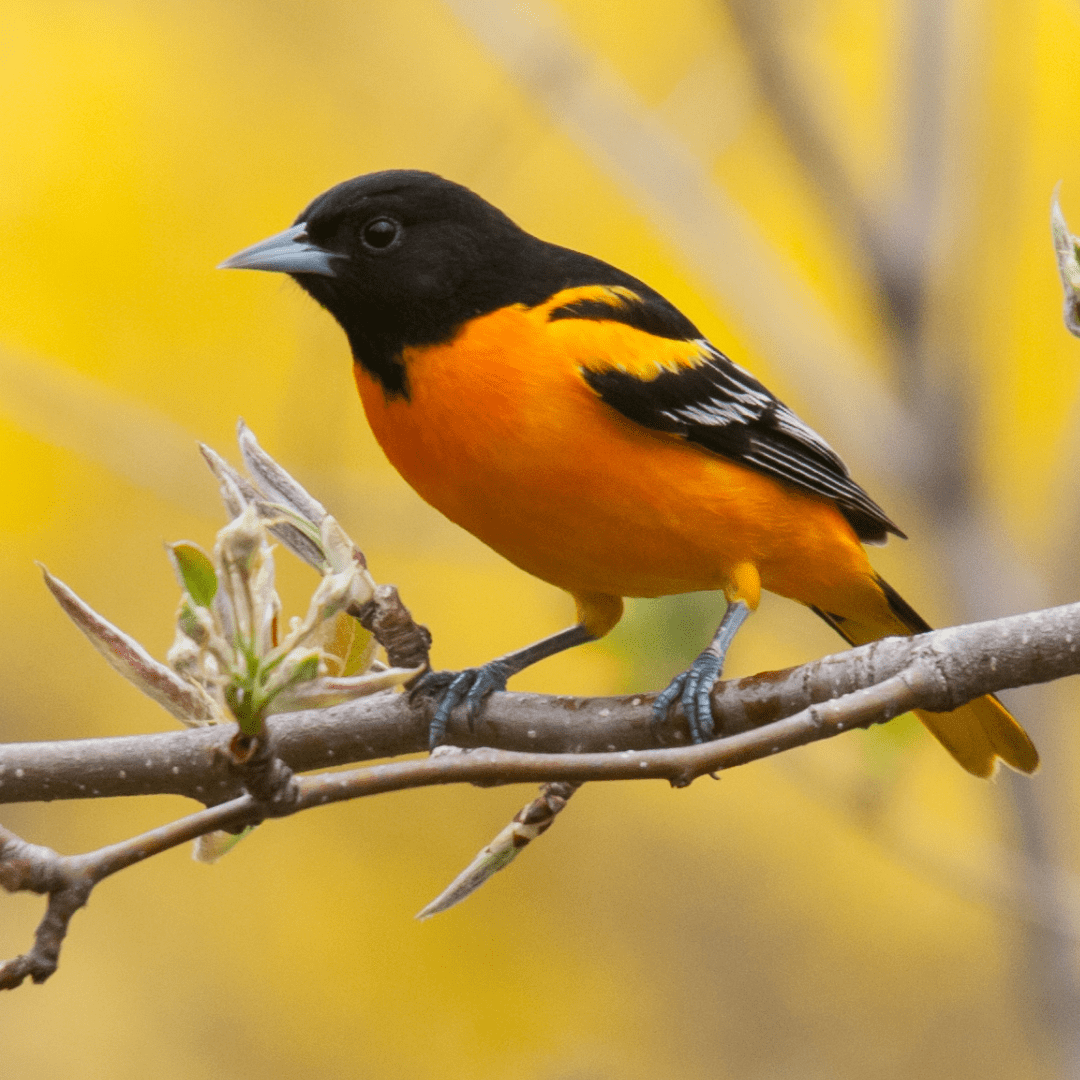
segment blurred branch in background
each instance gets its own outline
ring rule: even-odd
[[[827,205],[837,228],[855,241],[871,274],[876,291],[887,303],[886,313],[898,327],[909,326],[910,290],[908,275],[898,275],[898,265],[871,208],[857,191],[812,108],[810,101],[779,43],[776,6],[767,0],[727,0],[725,7],[739,35],[761,101],[767,106],[794,156]]]
[[[210,516],[218,511],[211,493],[197,481],[189,467],[193,436],[175,421],[130,397],[108,389],[99,381],[41,356],[24,356],[6,349],[0,351],[0,416],[45,441],[86,456],[137,485],[190,510]]]
[[[909,60],[909,88],[905,145],[901,150],[902,190],[892,206],[880,199],[868,201],[859,192],[814,109],[813,99],[783,48],[779,7],[774,0],[726,0],[725,7],[737,30],[762,101],[772,115],[807,179],[816,187],[839,233],[855,240],[868,281],[891,328],[890,343],[903,383],[919,381],[916,371],[924,310],[925,273],[939,192],[946,52],[944,30],[951,11],[949,5],[927,0],[914,0],[906,7],[910,26],[906,50]]]
[[[936,525],[954,596],[965,617],[979,617],[1001,608],[1003,583],[1009,583],[1005,604],[1017,608],[1046,601],[1053,592],[1041,569],[1014,547],[1004,531],[987,527],[991,512],[977,492],[978,424],[972,420],[979,387],[962,383],[959,372],[970,371],[974,380],[980,367],[959,354],[960,337],[936,324],[932,313],[942,305],[934,287],[938,225],[946,147],[953,156],[963,155],[970,147],[955,126],[946,140],[948,65],[957,52],[950,35],[957,12],[952,5],[916,0],[907,3],[906,136],[899,155],[904,183],[896,208],[883,208],[886,228],[876,227],[816,121],[805,86],[798,86],[780,47],[773,5],[728,0],[727,7],[739,28],[762,93],[808,177],[822,193],[840,231],[855,232],[866,252],[870,282],[892,319],[895,364],[915,428],[925,441],[924,475],[916,486],[930,521]],[[1027,897],[1026,907],[1041,916],[1028,924],[1028,950],[1023,965],[1045,1030],[1068,1076],[1080,1070],[1080,986],[1074,960],[1075,905],[1061,884],[1063,873],[1041,871],[1062,861],[1054,849],[1051,802],[1026,785],[1009,782],[1023,854],[1013,862],[1011,890]],[[1053,220],[1055,244],[1066,295],[1066,324],[1072,329],[1075,252],[1055,198]],[[963,290],[968,254],[961,243],[955,253],[949,287]],[[1043,693],[1033,715],[1052,713],[1053,698]],[[966,205],[945,216],[973,227]],[[1075,535],[1076,515],[1065,523],[1069,535]],[[1075,493],[1065,493],[1064,501],[1075,505]]]

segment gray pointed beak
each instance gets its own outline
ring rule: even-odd
[[[318,246],[308,239],[305,224],[301,223],[242,250],[219,264],[218,269],[248,269],[297,274],[304,273],[332,277],[337,276],[332,264],[334,258],[343,258]]]

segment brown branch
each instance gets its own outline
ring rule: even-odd
[[[924,669],[899,675],[875,687],[857,691],[838,700],[814,706],[795,716],[757,730],[712,743],[644,752],[553,755],[482,749],[469,754],[444,755],[295,780],[295,799],[266,804],[249,795],[191,815],[131,839],[85,855],[66,857],[0,830],[0,884],[9,891],[49,893],[49,904],[30,951],[0,965],[0,989],[14,989],[28,977],[40,984],[54,972],[70,919],[86,902],[94,886],[109,875],[177,845],[216,830],[236,832],[269,816],[284,816],[321,805],[407,788],[467,782],[497,785],[525,780],[562,781],[574,784],[590,780],[665,778],[675,787],[687,786],[697,776],[740,764],[855,727],[887,720],[920,702],[941,697],[938,677]]]
[[[949,691],[934,708],[947,709],[982,693],[1054,679],[1080,672],[1080,603],[906,638],[890,638],[795,668],[719,683],[712,694],[717,730],[727,736],[750,730],[815,704],[878,683],[902,671],[922,657],[936,664]],[[184,795],[212,805],[234,798],[244,790],[228,751],[232,727],[203,728],[125,737],[0,745],[0,803],[163,793]],[[655,732],[651,729],[651,694],[601,698],[556,697],[537,694],[501,693],[492,695],[473,731],[456,713],[448,734],[455,745],[555,755],[644,750],[687,742],[686,727],[678,711]],[[296,773],[426,750],[430,701],[387,692],[328,709],[271,717],[268,735],[275,755]]]
[[[50,900],[30,951],[0,966],[0,989],[46,980],[55,969],[70,920],[102,878],[177,845],[221,829],[235,833],[266,818],[286,816],[313,807],[403,789],[455,783],[490,785],[525,782],[572,785],[601,780],[663,779],[681,788],[700,776],[744,764],[859,727],[884,722],[912,708],[946,711],[986,692],[1080,672],[1080,603],[1039,612],[934,632],[912,639],[888,639],[796,669],[723,684],[714,693],[714,709],[726,736],[707,744],[641,748],[626,743],[652,742],[647,698],[580,700],[504,694],[492,699],[471,741],[487,736],[542,747],[550,752],[528,752],[491,746],[465,754],[448,754],[298,778],[289,763],[290,735],[304,728],[303,750],[312,755],[310,723],[322,714],[298,714],[262,739],[235,738],[227,751],[221,742],[232,728],[176,733],[201,745],[195,766],[217,759],[218,796],[242,783],[249,792],[118,844],[79,856],[61,856],[0,829],[0,884],[9,891],[45,892]],[[397,753],[422,747],[431,703],[401,695],[349,705],[347,721],[356,726],[359,708],[368,710],[374,727],[395,713],[404,727],[398,732]],[[28,745],[59,748],[62,760],[86,761],[69,743]],[[0,760],[0,783],[7,787],[12,755],[8,746]],[[85,740],[104,750],[119,741],[130,752],[134,740]],[[623,742],[592,751],[598,732]],[[352,747],[374,756],[369,730]],[[147,741],[165,736],[147,736],[135,742],[145,756]],[[15,767],[15,781],[26,781],[26,766]],[[43,790],[54,797],[63,784],[45,784]],[[104,794],[104,778],[88,794]],[[686,736],[676,723],[666,734]],[[177,778],[180,766],[170,765],[167,776]],[[29,764],[40,775],[43,761]],[[791,715],[793,701],[804,705]],[[126,781],[122,767],[115,779]],[[454,734],[468,734],[459,724]]]
[[[45,915],[35,933],[34,945],[27,953],[0,964],[0,989],[13,989],[29,978],[36,983],[43,983],[56,969],[60,950],[71,918],[87,901],[94,886],[105,877],[154,855],[218,828],[228,828],[233,822],[254,823],[259,817],[254,798],[245,796],[232,802],[204,810],[120,843],[79,856],[62,856],[48,848],[28,843],[0,827],[0,885],[9,892],[26,891],[48,894],[49,899]]]

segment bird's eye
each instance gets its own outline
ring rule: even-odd
[[[395,220],[385,217],[380,217],[368,222],[361,231],[361,239],[365,246],[376,251],[382,251],[387,249],[399,239],[403,232],[402,226]]]

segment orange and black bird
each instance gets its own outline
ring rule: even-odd
[[[310,202],[292,227],[233,256],[222,267],[285,272],[336,318],[351,345],[356,383],[372,430],[393,465],[425,500],[522,569],[571,593],[577,608],[577,625],[471,670],[428,674],[422,686],[439,701],[430,732],[432,747],[444,739],[451,710],[464,701],[471,720],[487,695],[535,661],[605,635],[620,620],[624,599],[720,589],[728,605],[712,643],[654,702],[657,720],[680,698],[695,742],[714,737],[709,695],[733,636],[767,589],[809,606],[851,644],[926,631],[929,625],[872,569],[862,545],[904,535],[857,483],[833,449],[758,381],[706,340],[690,320],[646,284],[599,259],[535,238],[470,190],[425,171],[376,172],[341,183]],[[1024,773],[1036,770],[1039,755],[1023,729],[993,696],[985,696],[949,713],[918,713],[926,726],[967,771],[989,777],[998,758]]]

